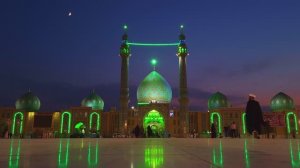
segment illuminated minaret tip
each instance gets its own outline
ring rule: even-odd
[[[187,80],[186,63],[186,59],[188,55],[187,45],[186,45],[185,41],[185,37],[183,29],[184,27],[182,24],[180,27],[179,43],[177,51],[177,54],[179,61],[179,108],[180,132],[180,137],[185,137],[188,135],[189,131],[189,121],[188,110],[189,100],[188,95]]]
[[[152,67],[153,65],[153,70],[155,71],[156,70],[156,66],[158,62],[157,61],[156,59],[152,59],[151,62]]]

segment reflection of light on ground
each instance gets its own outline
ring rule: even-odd
[[[11,140],[10,144],[9,157],[9,168],[17,168],[19,167],[20,153],[21,146],[19,145],[21,144],[19,139],[17,142],[17,149],[14,148],[14,140]]]
[[[98,160],[99,150],[98,141],[96,141],[96,143],[94,147],[92,147],[91,142],[89,142],[88,149],[88,166],[91,167],[97,167],[98,165]]]
[[[300,167],[300,149],[299,142],[296,142],[298,143],[293,145],[291,140],[289,144],[290,153],[291,165],[293,168]]]
[[[248,142],[246,138],[244,141],[244,155],[245,163],[245,167],[248,168],[250,167],[250,163],[248,149]]]
[[[144,150],[145,158],[145,163],[147,167],[152,168],[157,168],[163,165],[164,161],[164,151],[163,147],[159,146],[161,147],[156,146],[152,146],[152,147],[147,148]]]
[[[213,146],[212,155],[212,161],[215,166],[223,167],[223,154],[222,143],[220,140],[219,145],[215,145]],[[217,147],[218,146],[220,147]]]
[[[63,143],[61,139],[59,145],[58,160],[58,167],[61,168],[68,167],[69,161],[69,151],[70,141],[69,138],[63,146]]]

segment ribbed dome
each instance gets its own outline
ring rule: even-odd
[[[213,94],[208,100],[208,109],[211,110],[225,107],[229,107],[229,103],[230,104],[228,101],[226,96],[220,92],[217,92]]]
[[[16,108],[16,110],[21,111],[33,112],[37,112],[40,108],[41,105],[40,100],[37,96],[36,96],[30,91],[29,91],[23,95],[18,99],[17,100],[15,104]]]
[[[279,112],[293,110],[295,109],[294,103],[292,98],[284,93],[282,92],[280,92],[274,96],[271,100],[270,106],[273,113],[274,112]]]
[[[151,101],[155,101],[158,103],[170,103],[172,98],[172,91],[170,86],[163,76],[161,76],[158,72],[154,71],[152,71],[152,72],[148,74],[140,84],[137,91],[137,97],[138,103],[142,104],[143,103],[150,103]]]
[[[97,95],[93,90],[91,93],[91,94],[82,100],[81,105],[85,107],[90,107],[94,110],[103,110],[104,106],[104,102],[101,97]]]

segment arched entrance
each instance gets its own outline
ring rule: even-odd
[[[72,116],[70,112],[63,112],[61,116],[61,123],[60,132],[61,134],[65,132],[68,134],[70,134],[71,130],[71,118]],[[65,124],[67,127],[66,131],[65,129],[64,131]],[[65,119],[66,121],[67,119],[67,124],[64,123],[66,123]],[[68,117],[65,117],[66,116]]]
[[[23,122],[24,116],[22,112],[16,112],[13,117],[12,130],[12,135],[21,135],[23,132]]]
[[[146,114],[143,121],[143,125],[145,132],[148,138],[149,137],[162,137],[164,135],[165,127],[165,121],[163,116],[156,110],[152,110]]]
[[[215,123],[218,124],[214,126],[217,128],[218,134],[222,133],[221,115],[220,116],[219,112],[212,112],[210,116],[210,125],[212,125],[212,123]],[[217,118],[218,119],[215,119],[215,115]]]
[[[100,114],[96,112],[94,112],[90,114],[89,124],[89,128],[91,132],[96,132],[94,131],[99,132],[100,130]],[[94,117],[95,116],[97,117]]]
[[[297,117],[295,113],[293,112],[288,112],[286,115],[286,122],[288,135],[292,134],[290,133],[297,134],[298,132],[298,126]]]

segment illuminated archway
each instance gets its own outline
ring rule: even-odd
[[[297,135],[298,133],[298,126],[297,117],[295,113],[293,112],[288,112],[286,115],[286,119],[287,131],[289,135],[291,132],[292,127],[291,129],[290,115],[291,116],[292,116],[294,120],[293,124],[294,122],[294,126],[293,130],[294,128]]]
[[[96,130],[97,132],[100,131],[100,114],[96,112],[94,112],[90,114],[89,123],[89,129],[92,130],[93,126],[93,116],[96,116]]]
[[[22,134],[23,130],[23,122],[24,116],[22,112],[16,112],[13,117],[12,133],[14,136],[15,134],[16,124],[18,123],[19,127],[19,134]],[[19,115],[19,121],[20,122],[16,122],[16,120]]]
[[[145,132],[147,132],[147,127],[150,126],[154,135],[162,135],[164,133],[165,127],[165,121],[163,116],[156,110],[152,110],[146,114],[143,121],[143,124]]]
[[[243,134],[246,134],[246,113],[244,113],[246,112],[242,113],[242,122]]]
[[[219,112],[212,112],[210,116],[210,124],[211,126],[214,122],[214,116],[217,116],[217,122],[218,120],[217,126],[219,135],[221,132],[222,134],[222,129],[221,124],[222,126],[221,121],[221,116]]]
[[[70,134],[71,130],[71,120],[72,114],[69,112],[63,112],[61,116],[61,124],[60,133],[62,134],[64,129],[63,129],[65,121],[65,116],[66,114],[68,118],[67,129],[67,133]]]

